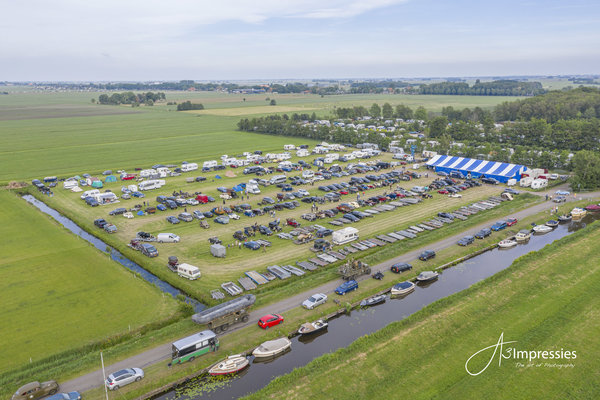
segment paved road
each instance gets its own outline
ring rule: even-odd
[[[252,311],[248,322],[244,324],[239,324],[223,335],[249,325],[256,324],[261,316],[271,313],[283,313],[298,306],[307,298],[314,293],[332,294],[336,287],[340,285],[343,281],[339,279],[282,300],[276,303]],[[391,264],[399,262],[409,262],[415,260],[421,252],[427,249],[431,249],[437,252],[454,245],[461,238],[466,235],[472,235],[481,229],[490,225],[488,221],[458,234],[448,237],[433,244],[410,251],[385,262],[372,267],[373,272],[389,270]],[[167,362],[170,358],[172,344],[168,343],[148,350],[124,360],[104,367],[108,373],[133,366],[142,368],[163,361]],[[101,386],[103,381],[102,370],[100,369],[61,384],[61,391],[66,392],[76,390],[83,392]],[[521,219],[551,208],[556,205],[550,201],[545,201],[513,214],[511,216]],[[586,194],[578,194],[576,198],[570,195],[568,201],[578,200],[582,198],[599,197],[600,191]],[[543,196],[552,194],[560,188],[555,187],[547,192],[533,193]],[[368,279],[370,276],[364,275],[358,281]]]

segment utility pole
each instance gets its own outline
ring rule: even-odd
[[[103,385],[105,389],[106,399],[107,400],[108,400],[108,393],[106,383],[106,377],[104,365],[103,358],[103,354],[101,350],[100,354],[101,358],[101,362],[103,375]]]

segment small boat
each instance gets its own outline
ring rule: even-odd
[[[379,295],[373,296],[362,301],[361,300],[360,306],[365,307],[373,306],[382,303],[386,301],[386,296],[382,294],[383,295]]]
[[[404,281],[396,284],[391,288],[391,295],[401,295],[406,294],[414,290],[416,285],[412,282],[408,281]]]
[[[216,364],[209,369],[209,374],[214,376],[221,375],[226,375],[235,373],[240,371],[249,366],[249,359],[239,354],[230,356],[226,359]]]
[[[543,234],[552,231],[552,228],[548,226],[544,225],[537,225],[533,227],[533,232]]]
[[[579,218],[583,218],[587,213],[588,212],[584,209],[580,208],[574,208],[571,212],[572,218],[576,219]]]
[[[530,239],[531,235],[531,231],[529,230],[521,230],[516,234],[515,239],[518,242],[526,241]]]
[[[272,357],[285,352],[291,347],[291,341],[286,338],[280,338],[273,340],[267,341],[263,343],[258,347],[254,350],[252,354],[257,358],[261,358]]]
[[[550,220],[548,221],[547,221],[545,225],[549,227],[553,228],[557,226],[558,226],[559,222],[555,220]]]
[[[306,323],[302,324],[300,328],[298,329],[298,333],[301,335],[305,335],[315,333],[323,330],[327,328],[329,324],[325,321],[321,319],[311,323]]]
[[[517,245],[517,241],[515,239],[509,238],[507,239],[505,239],[499,242],[498,246],[501,248],[509,248],[514,246]]]
[[[594,204],[592,204],[585,207],[586,212],[587,211],[594,212],[600,211],[600,205]]]
[[[572,215],[570,214],[565,214],[567,215],[562,215],[558,217],[558,219],[560,223],[569,222],[572,220]]]
[[[437,272],[431,271],[423,271],[418,275],[416,279],[421,282],[424,282],[431,281],[438,278],[439,274]]]

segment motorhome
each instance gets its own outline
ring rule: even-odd
[[[211,160],[203,162],[203,169],[205,168],[209,168],[208,169],[216,167],[218,164],[219,163],[215,160]]]
[[[275,185],[280,183],[284,183],[287,179],[288,178],[284,175],[275,175],[277,176],[273,176],[270,180],[270,184]]]
[[[351,242],[358,239],[359,237],[358,233],[358,229],[351,227],[347,227],[333,232],[332,236],[332,240],[334,244],[339,245]]]
[[[191,171],[199,169],[198,168],[198,164],[196,163],[187,163],[181,165],[181,169],[183,172],[187,172]]]
[[[158,180],[151,180],[140,182],[138,186],[139,190],[142,191],[156,189],[160,188],[165,185],[165,181],[160,179]]]
[[[182,277],[192,280],[193,280],[197,279],[201,277],[201,273],[198,267],[186,263],[182,263],[177,265],[177,274]]]

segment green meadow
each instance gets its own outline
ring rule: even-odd
[[[71,349],[137,330],[149,323],[165,320],[178,312],[177,302],[135,276],[81,239],[64,229],[14,194],[5,190],[0,190],[0,234],[4,238],[0,244],[0,305],[0,318],[3,322],[0,329],[0,374],[16,369]]]

